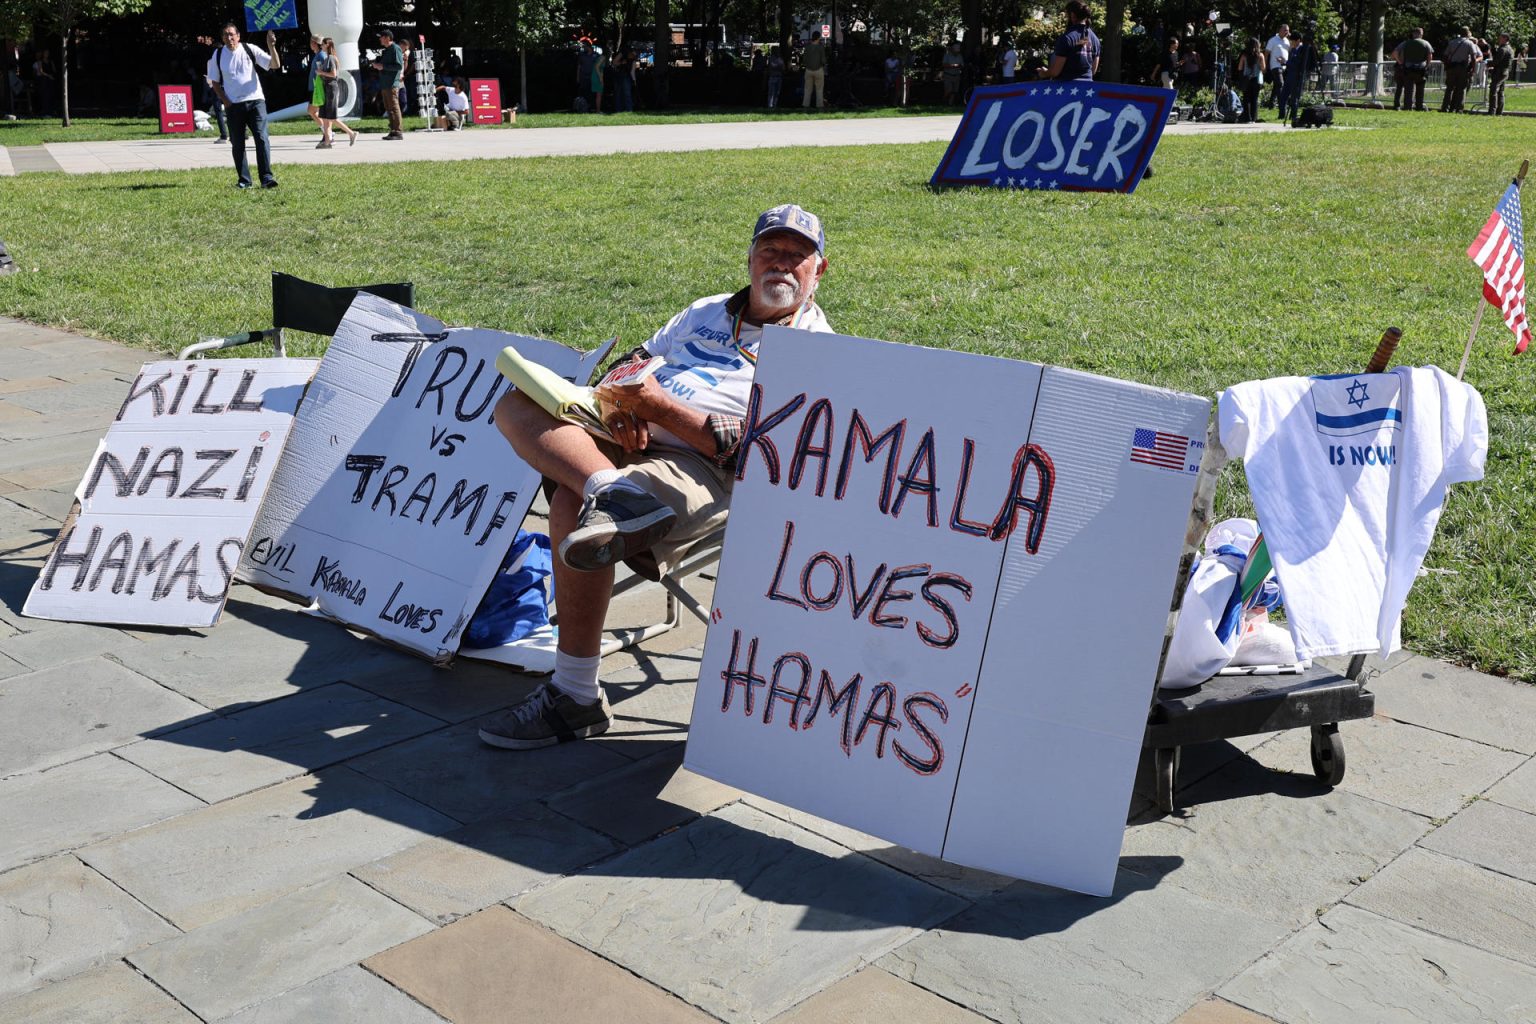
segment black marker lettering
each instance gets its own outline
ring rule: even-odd
[[[242,377],[233,396],[227,406],[229,412],[261,412],[264,406],[264,396],[254,401],[247,401],[246,397],[258,371],[254,369],[247,369],[242,372]]]

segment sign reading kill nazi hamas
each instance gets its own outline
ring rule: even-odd
[[[936,186],[978,185],[1019,189],[1132,192],[1140,181],[1166,123],[1175,95],[1171,90],[1091,81],[1044,82],[976,88],[956,133],[930,182]]]
[[[476,328],[454,328],[373,295],[360,293],[337,329],[297,419],[289,448],[255,525],[239,578],[318,604],[320,612],[441,663],[451,659],[466,624],[500,565],[539,485],[540,475],[519,459],[491,421],[494,406],[508,386],[495,367],[496,356],[507,345],[565,377],[585,381],[607,347],[585,356],[556,342]]]
[[[282,452],[300,397],[317,361],[303,358],[152,362],[140,370],[76,491],[77,507],[65,523],[23,610],[29,616],[73,621],[207,627],[218,619],[254,517]]]
[[[1190,512],[1210,400],[1032,363],[768,327],[760,351],[687,745],[688,769],[945,860],[1094,894],[1110,893]],[[1168,457],[1145,458],[1153,444]]]

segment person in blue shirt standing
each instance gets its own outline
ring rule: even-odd
[[[1068,0],[1065,11],[1069,24],[1067,30],[1057,39],[1052,58],[1045,77],[1054,80],[1093,80],[1099,65],[1101,53],[1100,40],[1089,26],[1090,10],[1081,0]]]

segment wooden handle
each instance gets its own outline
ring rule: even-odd
[[[1529,160],[1523,160],[1520,169],[1516,178],[1516,185],[1522,184],[1527,175],[1529,167]]]
[[[1402,333],[1401,329],[1394,326],[1387,329],[1384,333],[1375,351],[1364,372],[1369,373],[1378,373],[1385,372],[1401,339]]]

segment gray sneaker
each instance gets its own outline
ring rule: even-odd
[[[479,727],[479,736],[486,744],[507,749],[532,749],[602,734],[609,729],[613,718],[605,697],[594,704],[583,704],[545,682],[522,701],[501,714],[485,719]]]
[[[559,553],[562,561],[571,568],[581,571],[593,571],[607,567],[648,549],[667,535],[678,518],[672,509],[647,493],[630,486],[611,484],[597,490],[583,501],[576,527],[560,542]]]

